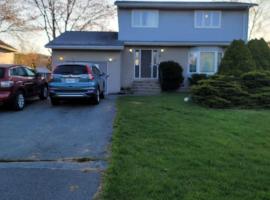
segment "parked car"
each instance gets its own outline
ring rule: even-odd
[[[49,93],[52,105],[58,105],[61,100],[78,98],[82,98],[91,100],[95,104],[99,104],[101,98],[105,98],[105,83],[106,75],[100,71],[99,67],[95,64],[77,63],[68,63],[57,66],[53,72],[51,81],[49,83]]]
[[[0,65],[0,104],[4,104],[12,106],[13,109],[18,110],[23,110],[25,106],[26,99],[32,97],[39,96],[40,99],[43,100],[47,99],[48,95],[48,85],[45,79],[42,79],[42,77],[32,69],[26,66],[16,65]]]

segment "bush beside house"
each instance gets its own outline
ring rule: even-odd
[[[190,86],[197,85],[198,85],[198,83],[202,80],[204,80],[208,78],[207,74],[192,74],[190,78],[189,79],[189,84]]]
[[[215,108],[228,108],[232,107],[249,108],[270,108],[270,71],[266,71],[268,64],[267,65],[268,60],[262,61],[253,61],[260,58],[260,54],[267,56],[267,50],[263,41],[261,40],[255,40],[246,45],[241,41],[234,41],[229,48],[228,48],[222,61],[218,75],[213,76],[205,80],[198,81],[198,84],[192,87],[192,97],[193,101],[205,106]],[[246,47],[248,46],[251,50],[251,51]],[[269,46],[268,49],[270,51]]]
[[[259,39],[257,39],[249,41],[248,45],[247,45],[255,62],[257,67],[262,70],[270,70],[270,49],[266,41],[263,39],[257,40]]]
[[[218,74],[239,76],[244,73],[249,71],[256,70],[256,66],[255,62],[252,57],[252,55],[249,49],[243,40],[236,40],[231,43],[231,44],[226,51],[219,68]]]
[[[180,66],[177,62],[171,61],[164,61],[166,62],[161,62],[159,66],[159,80],[161,87],[162,91],[174,91],[180,88],[180,87],[183,82],[184,78],[182,72],[183,74],[183,69],[181,65]]]

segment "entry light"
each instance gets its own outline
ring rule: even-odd
[[[64,59],[64,57],[60,56],[59,59],[61,61],[65,60]]]
[[[164,51],[164,49],[161,49],[162,54]]]
[[[112,62],[114,60],[111,58],[109,58],[109,62]]]
[[[129,52],[132,53],[133,51],[133,49],[129,49]]]

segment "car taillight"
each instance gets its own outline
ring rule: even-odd
[[[14,82],[12,81],[0,81],[0,87],[3,88],[9,88],[13,86],[14,84]]]
[[[90,80],[94,80],[94,77],[92,71],[90,67],[87,67],[87,69],[89,77]]]

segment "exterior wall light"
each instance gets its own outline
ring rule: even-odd
[[[129,49],[129,52],[132,53],[133,51],[133,49]]]
[[[63,55],[62,57],[61,55],[59,58],[60,61],[63,61],[64,59]]]
[[[114,60],[111,58],[109,58],[109,62],[112,62]]]
[[[164,49],[161,49],[162,54],[164,51]]]

